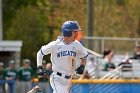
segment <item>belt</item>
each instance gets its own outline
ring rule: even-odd
[[[72,77],[70,76],[64,75],[64,78],[69,79]],[[63,74],[59,72],[55,73],[59,76],[63,76]]]

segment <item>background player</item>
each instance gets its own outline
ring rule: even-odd
[[[70,91],[68,90],[67,89],[67,85],[71,76],[74,74],[75,70],[74,65],[77,59],[79,58],[81,59],[81,63],[79,67],[76,69],[76,73],[79,74],[83,74],[83,73],[85,66],[86,62],[86,58],[88,55],[88,54],[84,48],[79,41],[75,40],[77,37],[79,29],[80,30],[81,30],[77,21],[67,21],[62,25],[62,29],[63,37],[59,37],[56,41],[53,41],[46,45],[41,47],[37,54],[37,63],[38,73],[39,75],[43,75],[44,74],[42,68],[42,60],[44,55],[51,54],[51,56],[52,68],[53,72],[50,77],[50,82],[53,89],[53,93],[67,93]]]
[[[18,83],[17,78],[18,78],[18,74],[17,70],[15,66],[15,61],[14,60],[10,60],[9,63],[8,67],[5,69],[4,70],[4,79],[10,81],[11,80],[15,80],[15,86],[14,87],[15,93],[18,93],[18,85],[17,87]],[[11,88],[9,83],[7,87],[7,83],[5,87],[6,93],[10,93],[11,89]]]
[[[23,59],[23,66],[19,68],[19,72],[18,70],[19,74],[20,87],[21,87],[20,89],[20,93],[25,93],[30,90],[32,86],[32,82],[31,81],[34,76],[34,75],[33,71],[30,65],[30,63],[31,63],[29,59]]]

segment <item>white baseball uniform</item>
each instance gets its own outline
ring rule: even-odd
[[[41,49],[37,54],[37,64],[38,66],[42,65],[43,54],[44,55],[51,54],[51,56],[52,68],[53,72],[50,78],[50,82],[53,89],[53,93],[68,93],[68,89],[67,91],[66,87],[70,78],[70,76],[74,74],[75,70],[73,67],[73,65],[76,64],[72,62],[76,62],[77,58],[85,58],[89,55],[88,54],[84,48],[81,44],[80,42],[75,40],[75,41],[68,44],[67,45],[64,41],[63,43],[63,38],[61,37],[60,39],[60,37],[55,41],[53,41],[48,44],[44,46],[43,45]]]

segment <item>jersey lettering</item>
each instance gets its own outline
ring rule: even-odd
[[[27,71],[26,71],[21,74],[23,75],[31,75],[31,73]]]
[[[8,72],[7,75],[14,76],[16,76],[16,73],[14,72]]]
[[[58,53],[57,52],[57,57],[70,56],[76,57],[76,52],[72,51],[62,51]]]

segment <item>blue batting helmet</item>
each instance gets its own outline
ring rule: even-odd
[[[63,36],[67,36],[68,37],[72,36],[72,31],[77,31],[81,30],[79,25],[77,21],[67,21],[63,23],[62,28],[62,32]]]

